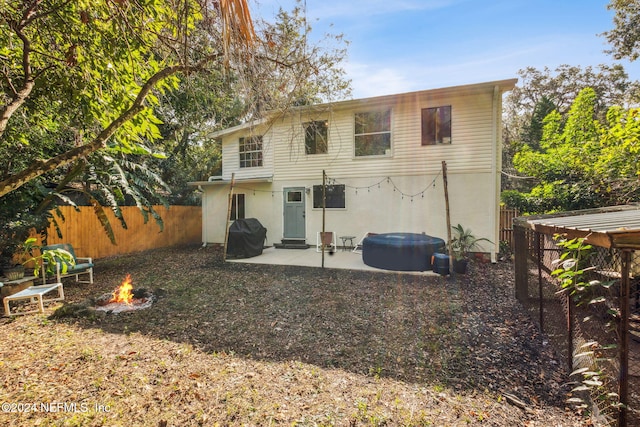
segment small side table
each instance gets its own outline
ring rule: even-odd
[[[53,284],[36,286],[32,286],[12,295],[8,296],[3,299],[5,315],[7,316],[11,316],[10,307],[10,301],[24,300],[29,299],[31,303],[38,303],[38,309],[36,310],[27,311],[13,314],[12,315],[38,313],[44,313],[44,309],[43,302],[59,301],[64,300],[64,292],[62,283],[55,283]],[[58,293],[58,297],[43,299],[43,295],[57,289]]]
[[[342,246],[342,250],[344,251],[353,249],[353,238],[354,240],[356,236],[340,236],[339,238],[341,239],[343,244]],[[346,242],[349,241],[349,247],[347,247]]]
[[[0,277],[0,298],[14,294],[27,288],[33,286],[36,276],[25,276],[22,278],[13,280],[9,280],[3,277]]]

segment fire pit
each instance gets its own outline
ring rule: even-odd
[[[151,306],[155,300],[155,296],[145,289],[133,289],[132,280],[128,274],[118,288],[111,294],[105,294],[97,299],[95,309],[100,311],[109,312],[114,314],[139,310],[147,308]]]

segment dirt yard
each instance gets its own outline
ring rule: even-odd
[[[565,408],[569,388],[566,370],[514,297],[511,264],[472,264],[469,275],[450,278],[309,268],[222,263],[219,249],[194,247],[156,250],[133,255],[97,260],[94,286],[65,282],[66,304],[54,314],[55,307],[49,307],[45,316],[31,315],[0,319],[3,343],[0,349],[0,426],[266,426],[273,425],[322,426],[590,426],[588,418]],[[150,308],[130,313],[111,314],[93,310],[93,299],[113,290],[130,273],[135,288],[147,288],[159,298]]]

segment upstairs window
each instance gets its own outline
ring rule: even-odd
[[[262,136],[254,136],[252,137],[243,137],[239,139],[239,152],[240,168],[258,167],[263,166],[263,145]]]
[[[383,111],[355,113],[355,157],[370,156],[382,156],[390,154],[391,146],[391,110],[385,110]]]
[[[451,144],[451,106],[442,106],[440,107],[426,108],[422,110],[422,145],[447,144]]]
[[[328,121],[313,121],[311,122],[304,123],[305,135],[305,154],[326,154],[328,151]]]

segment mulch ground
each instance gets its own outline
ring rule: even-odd
[[[265,426],[269,425],[332,426],[590,426],[588,418],[567,408],[569,374],[515,298],[511,263],[485,264],[473,263],[469,274],[452,278],[297,267],[223,263],[219,248],[188,247],[157,250],[97,261],[93,286],[65,282],[66,303],[61,308],[49,307],[46,314],[0,319],[3,343],[0,349],[0,424],[10,426]],[[115,288],[128,272],[136,288],[146,288],[158,297],[149,309],[117,314],[94,311],[92,301]]]

